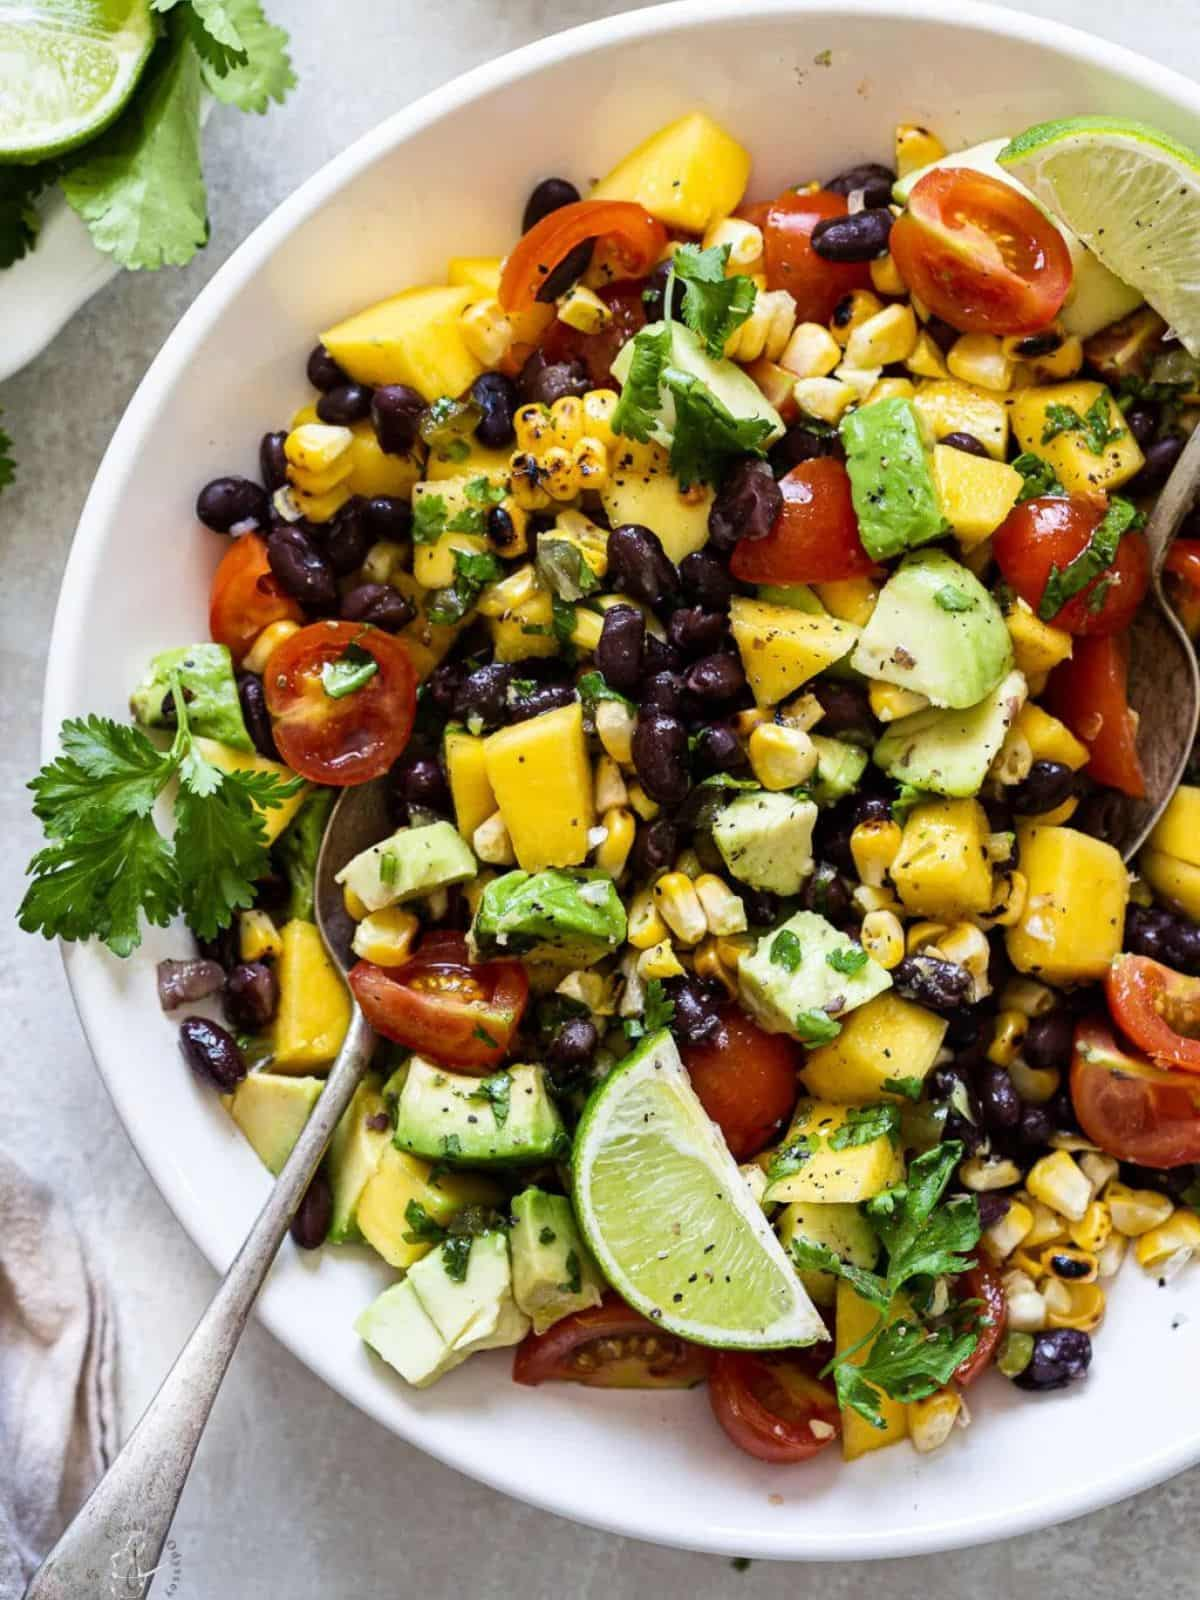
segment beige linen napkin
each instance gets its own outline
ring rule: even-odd
[[[40,1560],[110,1462],[116,1441],[114,1326],[103,1288],[91,1271],[81,1241],[64,1206],[49,1191],[33,1183],[10,1159],[0,1153],[0,1600],[17,1600]]]

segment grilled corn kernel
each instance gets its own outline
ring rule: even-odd
[[[948,925],[932,921],[925,920],[912,923],[906,931],[906,954],[914,955],[931,946],[936,945],[939,939],[950,930]]]
[[[352,944],[353,951],[362,959],[381,966],[393,966],[403,964],[411,953],[420,922],[415,914],[399,906],[391,906],[369,915],[356,926]]]
[[[916,392],[915,387],[910,380],[898,377],[884,377],[875,382],[866,395],[864,404],[872,404],[878,401],[891,398],[912,399]]]
[[[973,1156],[962,1162],[958,1173],[964,1186],[975,1192],[987,1192],[1010,1187],[1020,1181],[1021,1173],[1016,1164],[1007,1158],[992,1156],[987,1157]]]
[[[814,322],[805,322],[797,325],[779,359],[779,364],[797,378],[804,379],[827,377],[839,364],[842,358],[842,350],[824,325]]]
[[[1118,1273],[1128,1251],[1129,1241],[1124,1235],[1113,1232],[1098,1254],[1098,1275],[1101,1280],[1112,1278]]]
[[[744,905],[740,897],[729,888],[721,878],[711,873],[703,873],[694,880],[693,886],[703,908],[709,935],[728,936],[746,931],[748,924]]]
[[[583,397],[584,432],[587,437],[595,438],[601,445],[607,447],[613,444],[615,437],[612,427],[612,418],[619,400],[617,393],[612,390],[588,390]]]
[[[893,304],[886,307],[854,329],[845,347],[845,360],[851,366],[861,370],[907,361],[915,348],[918,336],[917,321],[909,304]]]
[[[751,733],[748,744],[749,761],[755,776],[766,790],[777,791],[793,788],[805,782],[817,768],[817,748],[808,734],[802,730],[771,722],[758,725]]]
[[[668,930],[657,909],[651,888],[644,888],[635,894],[629,907],[627,936],[629,943],[639,950],[644,950],[666,938]]]
[[[883,370],[882,366],[856,367],[848,359],[844,359],[832,376],[834,380],[842,382],[853,390],[856,400],[860,404],[865,404],[870,393],[881,379]]]
[[[1109,1183],[1105,1191],[1105,1200],[1109,1207],[1113,1226],[1120,1233],[1128,1237],[1135,1238],[1163,1225],[1172,1215],[1174,1207],[1169,1197],[1152,1190],[1136,1190],[1114,1181]]]
[[[758,293],[751,315],[726,343],[726,353],[743,362],[752,362],[761,358],[775,362],[785,349],[795,325],[795,300],[786,290],[777,290]]]
[[[476,607],[483,616],[493,618],[505,617],[524,604],[540,591],[541,586],[535,566],[531,563],[526,563],[510,572],[503,580],[489,584],[480,592]]]
[[[945,958],[965,968],[971,977],[972,986],[969,998],[973,1004],[985,998],[992,992],[988,976],[991,953],[986,936],[973,924],[962,922],[955,925],[939,939],[937,948]]]
[[[545,510],[551,505],[551,496],[543,484],[543,474],[539,458],[530,452],[518,451],[510,458],[510,478],[511,498],[522,510],[530,512]]]
[[[364,581],[375,583],[387,583],[399,571],[403,569],[407,553],[406,547],[396,541],[378,541],[369,548],[363,564],[362,572]]]
[[[242,962],[253,962],[269,958],[277,958],[283,953],[283,944],[278,928],[267,912],[256,909],[251,909],[239,913],[238,924],[239,954]]]
[[[1080,1250],[1095,1254],[1102,1250],[1112,1233],[1111,1214],[1107,1205],[1100,1200],[1093,1200],[1080,1220],[1069,1225],[1068,1231],[1073,1244]]]
[[[992,1039],[986,1051],[988,1060],[1007,1068],[1014,1059],[1028,1027],[1028,1019],[1017,1011],[1000,1011],[996,1017]]]
[[[830,332],[837,343],[844,348],[856,328],[883,310],[883,303],[873,292],[863,289],[855,289],[841,299],[835,308],[830,323]]]
[[[550,420],[549,445],[571,449],[583,435],[583,410],[582,399],[577,396],[564,396],[550,405]]]
[[[260,632],[242,661],[242,669],[261,676],[265,670],[267,662],[275,649],[288,638],[299,631],[299,624],[290,620],[281,620],[270,624]]]
[[[612,310],[594,291],[582,284],[576,284],[557,301],[557,317],[564,324],[585,334],[599,333],[609,326],[612,320]]]
[[[1009,1065],[1009,1071],[1014,1085],[1022,1100],[1041,1105],[1049,1102],[1061,1087],[1061,1073],[1056,1069],[1038,1069],[1030,1066],[1018,1055]]]
[[[710,224],[703,236],[702,244],[705,249],[729,246],[727,272],[735,270],[742,272],[755,268],[763,256],[764,239],[761,229],[752,223],[736,217],[726,216]]]
[[[1072,1303],[1069,1289],[1066,1284],[1052,1277],[1047,1277],[1038,1284],[1045,1303],[1048,1323],[1052,1322],[1055,1315],[1069,1315]]]
[[[348,883],[343,889],[343,902],[346,913],[351,919],[357,922],[363,920],[368,914],[368,907]]]
[[[485,367],[495,367],[508,355],[513,342],[514,334],[512,323],[497,299],[491,298],[470,304],[461,313],[459,327],[463,341],[471,352]]]
[[[1042,355],[1024,358],[1035,378],[1040,383],[1061,381],[1075,376],[1082,370],[1085,354],[1082,341],[1076,336],[1072,335],[1063,338],[1057,349]]]
[[[563,501],[572,499],[579,491],[579,470],[571,448],[552,444],[539,458],[538,465],[544,487],[553,500]]]
[[[537,456],[553,439],[550,408],[540,403],[529,403],[518,408],[514,414],[513,419],[516,446],[518,451]]]
[[[887,252],[870,263],[870,274],[873,287],[878,294],[887,297],[903,296],[906,292],[906,287],[891,253]]]
[[[1195,1212],[1185,1208],[1178,1208],[1166,1222],[1141,1235],[1134,1246],[1134,1257],[1145,1270],[1155,1272],[1169,1266],[1173,1271],[1177,1271],[1200,1250],[1200,1221]]]
[[[472,846],[477,857],[482,861],[492,865],[515,865],[516,858],[511,839],[501,813],[498,809],[476,828],[472,837]]]
[[[1094,1196],[1098,1196],[1110,1181],[1118,1175],[1119,1165],[1115,1159],[1101,1152],[1090,1151],[1080,1156],[1080,1165],[1088,1180]]]
[[[898,918],[893,912],[884,910],[868,913],[863,919],[860,935],[860,942],[870,957],[886,970],[890,970],[897,966],[905,954],[904,929]]]
[[[930,703],[925,696],[913,691],[876,680],[870,680],[868,684],[868,696],[872,712],[878,720],[887,723],[926,708]]]
[[[899,176],[903,177],[941,158],[946,153],[943,143],[927,128],[914,124],[899,124],[895,133],[895,167]]]
[[[292,429],[285,440],[284,451],[289,467],[310,478],[315,478],[322,488],[332,487],[331,472],[344,464],[349,472],[349,455],[354,442],[354,435],[348,427],[311,422]]]
[[[633,813],[622,805],[604,810],[600,823],[606,831],[606,836],[596,849],[594,858],[596,867],[615,879],[620,876],[626,865],[635,840],[636,824]]]
[[[986,919],[979,919],[988,928],[1015,926],[1023,915],[1028,895],[1028,881],[1024,874],[1014,870],[993,875],[992,902]]]
[[[1076,1247],[1059,1245],[1046,1246],[1042,1256],[1042,1266],[1045,1274],[1069,1284],[1095,1281],[1097,1274],[1097,1253]]]
[[[685,970],[681,964],[669,940],[664,940],[659,943],[643,951],[638,958],[637,967],[638,975],[645,981],[675,977],[684,975]]]
[[[756,707],[739,711],[733,719],[734,729],[739,739],[747,740],[757,727],[771,720],[770,715],[766,710]]]
[[[899,902],[890,887],[859,884],[853,888],[851,897],[856,907],[865,916],[873,912],[886,911],[899,915],[902,909]]]
[[[674,871],[664,875],[655,882],[653,891],[658,912],[673,934],[685,945],[696,945],[708,931],[704,910],[692,881],[684,872]]]
[[[1069,1328],[1091,1333],[1099,1327],[1105,1315],[1106,1299],[1104,1291],[1097,1282],[1062,1283],[1057,1280],[1050,1280],[1057,1291],[1054,1305],[1046,1295],[1047,1325],[1053,1328]],[[1062,1304],[1064,1291],[1066,1304]]]
[[[793,386],[793,396],[797,405],[807,414],[832,425],[837,423],[856,400],[855,391],[848,385],[832,377],[818,377],[798,379]]]
[[[604,755],[597,759],[594,771],[594,802],[597,813],[601,814],[611,808],[625,806],[628,802],[628,791],[620,769],[610,756]]]
[[[876,887],[882,886],[899,852],[902,838],[902,830],[896,822],[889,820],[860,822],[853,830],[850,837],[850,850],[859,879],[865,885]]]
[[[1056,994],[1048,986],[1030,978],[1016,977],[1006,983],[1000,995],[1001,1008],[1020,1011],[1030,1019],[1043,1015],[1054,1008],[1057,1002]]]
[[[652,821],[659,815],[661,808],[647,793],[641,784],[636,781],[628,785],[629,804],[640,818],[644,821]]]
[[[595,717],[596,731],[602,746],[607,755],[621,767],[632,767],[632,737],[634,729],[634,716],[632,710],[622,702],[605,700],[596,704]]]
[[[1014,367],[1012,361],[1005,355],[1001,341],[994,335],[979,333],[968,333],[960,336],[947,354],[946,361],[950,374],[962,381],[993,392],[1004,392],[1012,387]]]
[[[999,1261],[1009,1256],[1022,1244],[1034,1224],[1031,1209],[1019,1201],[1014,1200],[1000,1219],[986,1230],[983,1236],[991,1255]]]
[[[1046,1326],[1046,1306],[1031,1277],[1022,1271],[1010,1271],[1005,1274],[1002,1281],[1007,1305],[1009,1329],[1018,1332],[1039,1332]]]
[[[914,349],[904,364],[914,377],[942,380],[948,379],[949,373],[944,356],[939,346],[927,332],[923,330],[919,332]]]
[[[1070,1154],[1064,1151],[1056,1151],[1038,1160],[1028,1174],[1025,1182],[1029,1192],[1052,1210],[1071,1221],[1079,1222],[1083,1218],[1091,1201],[1091,1189],[1087,1179]]]
[[[906,1408],[909,1435],[914,1448],[921,1453],[929,1453],[941,1447],[949,1437],[955,1425],[965,1413],[961,1395],[953,1389],[944,1388],[922,1399],[908,1402]]]
[[[736,998],[737,992],[736,967],[730,968],[722,961],[720,943],[716,937],[710,935],[697,946],[694,953],[693,962],[694,971],[698,976],[721,983],[731,998]]]
[[[1033,1223],[1024,1243],[1027,1249],[1034,1249],[1039,1245],[1054,1242],[1065,1242],[1068,1238],[1068,1225],[1062,1217],[1041,1201],[1029,1194],[1028,1200],[1033,1216]]]
[[[1029,739],[1014,725],[1008,731],[1001,746],[989,769],[989,776],[1005,787],[1019,784],[1029,775],[1033,762],[1033,753]]]
[[[804,692],[779,707],[777,713],[777,720],[787,727],[807,732],[822,720],[825,714],[824,708],[814,694]]]

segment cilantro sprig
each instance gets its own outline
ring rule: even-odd
[[[1132,503],[1119,496],[1113,496],[1102,518],[1093,531],[1084,549],[1062,569],[1052,564],[1038,607],[1038,616],[1044,622],[1052,621],[1066,603],[1109,569],[1115,561],[1121,539],[1128,531],[1140,527],[1145,519]]]
[[[675,1002],[667,995],[662,979],[652,979],[646,984],[643,1011],[641,1018],[628,1018],[624,1021],[623,1030],[627,1038],[631,1041],[669,1026],[675,1016]]]
[[[0,426],[0,491],[14,482],[16,474],[16,463],[12,453],[12,440],[6,431]]]
[[[730,247],[726,244],[705,249],[695,245],[680,245],[670,260],[675,275],[683,284],[682,318],[686,325],[704,340],[707,353],[714,359],[722,358],[728,338],[752,315],[758,289],[751,277],[739,274],[727,277]]]
[[[1017,497],[1017,504],[1029,499],[1050,496],[1066,496],[1066,490],[1057,477],[1050,463],[1032,452],[1024,452],[1016,457],[1012,464],[1025,480]]]
[[[1088,451],[1095,456],[1102,456],[1108,445],[1125,436],[1128,430],[1123,424],[1110,421],[1108,391],[1102,391],[1082,415],[1068,404],[1052,403],[1047,406],[1041,443],[1046,444],[1064,433],[1079,433]]]

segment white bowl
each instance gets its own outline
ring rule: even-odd
[[[1061,114],[1106,112],[1144,117],[1200,145],[1200,89],[1164,69],[1086,35],[1009,11],[920,0],[852,0],[829,6],[795,0],[704,0],[621,16],[551,38],[470,73],[403,111],[327,166],[275,212],[210,282],[162,349],[119,426],[87,503],[63,585],[49,660],[43,737],[48,758],[62,718],[92,710],[121,717],[130,686],[152,651],[205,635],[207,585],[222,544],[193,520],[196,487],[218,471],[255,471],[257,441],[304,397],[303,362],[319,328],[409,283],[437,280],[449,255],[506,250],[531,183],[557,169],[585,183],[656,125],[697,104],[708,108],[754,151],[756,195],[888,153],[897,120],[925,122],[957,146]],[[975,1424],[927,1459],[902,1445],[847,1468],[833,1451],[795,1469],[758,1465],[726,1443],[702,1394],[600,1393],[560,1384],[529,1391],[509,1382],[507,1354],[475,1360],[427,1393],[412,1392],[365,1352],[350,1323],[389,1276],[363,1252],[330,1249],[314,1259],[286,1247],[261,1302],[264,1322],[304,1362],[387,1428],[469,1474],[558,1513],[657,1542],[764,1558],[837,1559],[896,1556],[991,1540],[1081,1513],[1151,1484],[1200,1459],[1200,1272],[1159,1290],[1130,1263],[1114,1293],[1088,1382],[1062,1394],[1031,1398],[992,1378],[971,1393]],[[189,1234],[218,1269],[226,1267],[268,1189],[269,1179],[217,1103],[180,1065],[173,1025],[155,1003],[154,961],[182,945],[178,933],[152,933],[135,958],[121,963],[94,946],[69,948],[65,963],[87,1037],[140,1156]]]

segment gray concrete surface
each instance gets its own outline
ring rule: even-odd
[[[84,310],[39,360],[0,390],[6,425],[16,438],[22,476],[0,503],[0,834],[10,842],[0,861],[0,1014],[4,1019],[0,1144],[68,1195],[115,1288],[123,1341],[123,1391],[130,1422],[148,1398],[212,1290],[213,1276],[147,1180],[92,1068],[53,948],[19,934],[9,915],[20,894],[21,867],[36,843],[22,786],[37,765],[37,713],[51,615],[68,544],[91,477],[122,409],[173,324],[220,262],[295,183],[396,106],[481,60],[551,31],[627,7],[614,0],[463,0],[437,7],[414,0],[269,0],[269,10],[292,31],[301,86],[285,110],[251,126],[237,116],[214,116],[205,141],[214,230],[208,251],[183,272],[117,280]],[[408,1449],[331,1393],[253,1325],[225,1387],[180,1511],[171,1566],[154,1590],[184,1600],[367,1600],[401,1594],[625,1600],[652,1594],[779,1600],[798,1591],[849,1600],[877,1593],[945,1600],[967,1593],[995,1600],[1030,1591],[1103,1600],[1140,1590],[1162,1600],[1183,1600],[1198,1593],[1200,1469],[1130,1502],[1056,1530],[978,1551],[867,1566],[732,1569],[729,1560],[685,1555],[587,1531],[508,1501]],[[1031,0],[1023,7],[1117,39],[1200,76],[1200,39],[1189,0]]]

